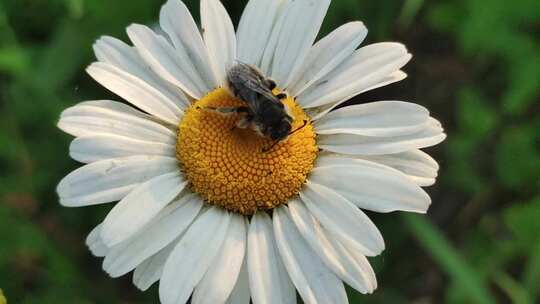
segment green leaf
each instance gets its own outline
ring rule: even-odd
[[[86,284],[78,274],[75,267],[64,253],[57,249],[45,234],[31,222],[23,219],[14,212],[0,204],[0,238],[2,242],[2,247],[0,251],[0,284],[9,294],[18,295],[20,299],[12,298],[17,303],[54,303],[49,301],[41,302],[41,300],[50,298],[54,295],[62,294],[63,299],[70,303],[79,303],[78,299],[84,296],[87,291],[84,287]],[[22,284],[26,279],[36,284],[32,290],[26,290]],[[17,267],[23,270],[16,272],[10,271],[13,267]],[[20,266],[12,266],[16,263]]]
[[[0,72],[5,72],[14,75],[21,75],[25,73],[29,69],[30,61],[28,54],[23,49],[13,46],[8,47],[0,48]]]
[[[429,252],[431,256],[462,290],[467,293],[468,297],[475,303],[484,304],[497,303],[489,292],[484,281],[478,275],[474,268],[471,267],[441,233],[441,232],[422,216],[407,214],[403,217],[408,228],[423,247]]]
[[[512,234],[514,242],[518,245],[521,250],[522,254],[529,256],[524,269],[523,280],[525,288],[532,297],[537,297],[540,286],[540,236],[538,233],[540,226],[540,196],[527,203],[517,203],[504,210],[503,214],[504,222]]]
[[[528,294],[526,290],[508,274],[503,272],[500,272],[495,275],[494,280],[497,285],[507,294],[512,301],[512,303],[519,304],[526,304],[533,303]]]
[[[481,161],[475,154],[480,143],[475,141],[475,138],[470,136],[465,131],[464,133],[451,135],[446,143],[448,158],[447,163],[452,164],[445,168],[447,174],[443,177],[453,185],[462,191],[470,193],[476,193],[482,191],[487,185],[486,179],[480,174],[481,172],[478,167]]]
[[[71,18],[77,19],[81,18],[84,14],[85,13],[84,8],[84,0],[66,0],[66,4]]]
[[[537,102],[540,95],[540,48],[533,48],[527,52],[522,52],[522,54],[517,54],[512,59],[511,68],[509,76],[509,88],[502,99],[505,112],[515,115],[522,114],[532,105]],[[524,43],[519,44],[521,49],[526,49],[526,44]]]
[[[530,252],[528,260],[526,264],[525,269],[523,276],[523,281],[526,289],[533,299],[537,299],[539,295],[540,291],[540,243],[538,243],[535,249],[528,252]]]
[[[404,26],[408,27],[412,22],[419,12],[422,7],[424,3],[424,0],[406,0],[404,4],[401,12],[400,21]]]
[[[465,88],[459,92],[458,97],[459,95],[457,115],[459,120],[459,128],[465,133],[474,138],[475,141],[479,141],[490,135],[488,133],[495,131],[498,121],[497,113],[494,110],[492,105],[490,106],[479,93],[478,91],[471,88]]]
[[[510,230],[513,235],[520,243],[523,247],[532,252],[538,248],[538,244],[540,244],[540,234],[538,233],[540,230],[540,196],[527,203],[517,203],[503,211],[504,222]]]
[[[433,5],[428,12],[427,18],[430,25],[435,29],[443,32],[454,33],[458,32],[460,28],[462,17],[464,13],[460,3],[456,1],[457,2],[451,2],[429,3]]]
[[[0,304],[7,304],[7,299],[6,299],[2,290],[1,288],[0,291]]]
[[[533,126],[520,126],[506,129],[503,133],[500,141],[497,145],[496,155],[495,153],[496,164],[495,164],[497,175],[504,185],[512,189],[521,190],[528,185],[538,185],[540,182],[540,153],[536,141],[538,137],[538,130]]]

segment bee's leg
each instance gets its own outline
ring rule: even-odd
[[[253,116],[251,115],[247,115],[238,120],[235,126],[234,128],[233,126],[233,130],[237,127],[241,129],[244,129],[249,128],[253,120]]]
[[[250,124],[250,121],[245,117],[244,117],[237,121],[237,122],[234,128],[233,129],[237,127],[237,128],[244,129],[248,128]]]
[[[280,141],[278,140],[276,141],[270,146],[262,149],[262,152],[265,153],[270,152]]]
[[[233,115],[234,114],[247,113],[249,110],[249,108],[244,106],[236,107],[217,107],[219,108],[213,107],[208,106],[203,108],[206,110],[209,110],[225,116]]]

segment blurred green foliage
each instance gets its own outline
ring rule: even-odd
[[[405,42],[416,58],[405,68],[410,76],[407,81],[355,98],[354,103],[393,98],[415,101],[428,107],[446,128],[449,138],[441,147],[429,150],[441,162],[441,176],[438,185],[429,189],[434,202],[427,216],[393,214],[372,216],[383,232],[388,248],[383,255],[372,260],[379,279],[379,288],[374,295],[364,296],[350,291],[350,303],[492,303],[496,302],[537,303],[540,294],[540,139],[540,0],[484,0],[398,1],[334,0],[322,30],[325,34],[344,22],[361,19],[370,30],[368,43],[388,39]],[[101,271],[98,259],[91,257],[84,246],[85,235],[104,216],[109,206],[73,209],[59,207],[54,189],[58,181],[78,165],[66,156],[70,138],[56,129],[55,124],[61,110],[79,101],[110,96],[84,73],[84,69],[93,59],[91,45],[96,38],[105,34],[127,39],[123,29],[132,22],[151,24],[156,22],[161,0],[0,0],[0,286],[11,303],[157,303],[156,289],[142,294],[130,285],[130,277],[114,281]],[[245,2],[223,1],[237,22]],[[186,1],[197,17],[198,0]]]

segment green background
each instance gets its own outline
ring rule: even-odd
[[[434,201],[426,217],[399,213],[370,215],[386,237],[387,250],[372,260],[380,285],[374,295],[364,296],[353,291],[349,293],[350,303],[532,303],[540,301],[540,48],[540,0],[446,0],[442,1],[334,0],[320,34],[325,34],[346,21],[362,20],[370,30],[367,43],[389,40],[404,42],[415,56],[405,69],[410,76],[407,80],[354,98],[354,103],[381,100],[408,100],[426,106],[443,124],[449,136],[443,144],[428,150],[442,165],[437,186],[427,188]],[[127,39],[123,29],[132,22],[151,24],[156,22],[161,1],[139,0],[0,0],[0,286],[10,303],[158,303],[155,285],[149,292],[141,293],[131,285],[131,278],[111,279],[101,270],[100,260],[91,256],[84,244],[85,235],[104,217],[110,205],[71,209],[58,206],[55,186],[63,176],[80,165],[68,158],[69,137],[55,127],[60,111],[80,101],[113,96],[90,79],[83,69],[94,60],[90,44],[103,33]],[[224,1],[236,24],[246,1]],[[186,1],[194,13],[198,16],[198,1]]]

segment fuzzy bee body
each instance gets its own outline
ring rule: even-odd
[[[280,94],[274,95],[273,91],[277,84],[272,80],[266,77],[256,68],[250,65],[242,63],[237,63],[227,72],[227,85],[229,90],[233,95],[246,103],[246,107],[240,107],[235,109],[231,109],[230,112],[245,113],[245,115],[238,123],[238,127],[244,128],[251,127],[262,136],[270,138],[276,141],[284,140],[291,133],[293,119],[284,105],[279,98],[285,98],[286,94]]]

